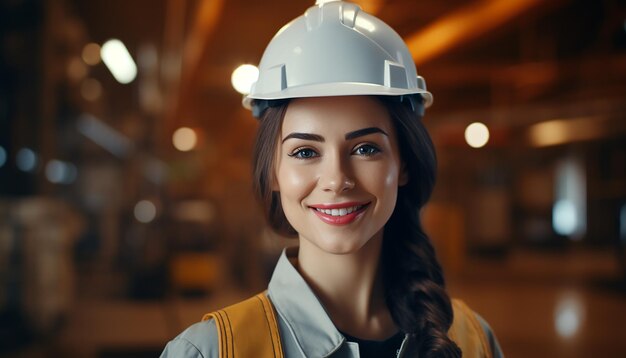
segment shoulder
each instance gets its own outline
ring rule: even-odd
[[[504,356],[502,352],[498,341],[493,331],[485,319],[475,312],[474,314],[481,326],[485,334],[487,340],[492,352],[494,358],[503,358]]]
[[[217,330],[214,320],[208,320],[193,324],[168,343],[161,355],[162,358],[176,357],[193,358],[219,358],[219,352]]]
[[[472,350],[476,349],[481,350],[487,350],[491,352],[491,357],[496,358],[502,358],[503,356],[497,339],[493,331],[487,322],[478,314],[471,309],[462,301],[457,299],[453,299],[452,303],[454,311],[454,321],[449,333],[451,339],[458,343],[461,348],[466,347]]]

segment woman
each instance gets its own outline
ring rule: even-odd
[[[304,14],[281,29],[268,46],[261,62],[259,80],[244,102],[260,120],[254,154],[254,188],[263,205],[269,225],[280,234],[298,237],[299,247],[284,251],[277,265],[266,294],[256,296],[268,319],[257,326],[254,314],[244,304],[209,315],[209,319],[192,326],[168,344],[162,357],[187,357],[265,356],[253,353],[267,341],[273,356],[298,357],[457,357],[465,356],[500,357],[501,352],[487,324],[459,301],[452,304],[445,290],[442,272],[432,247],[420,224],[419,212],[428,199],[434,186],[436,161],[432,143],[421,121],[423,110],[433,101],[422,78],[418,76],[407,48],[398,35],[380,20],[361,11],[356,5],[340,1],[320,1]],[[258,339],[267,331],[271,332],[267,339]]]

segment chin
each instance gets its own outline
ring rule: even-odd
[[[323,238],[319,237],[315,240],[311,240],[304,238],[302,239],[308,241],[323,252],[336,255],[343,255],[352,254],[359,251],[368,242],[366,241],[353,239],[344,235],[323,235]]]

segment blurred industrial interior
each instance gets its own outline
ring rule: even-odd
[[[314,0],[1,0],[0,15],[0,357],[154,357],[169,340],[207,312],[264,289],[281,247],[295,243],[267,231],[251,192],[250,161],[256,122],[241,105],[241,95],[231,85],[231,74],[241,64],[257,65],[264,47],[279,28],[313,4]],[[439,167],[437,189],[422,216],[436,246],[453,296],[461,297],[491,323],[507,357],[626,357],[626,0],[363,0],[354,1],[392,26],[406,40],[435,100],[424,119],[438,149]],[[131,72],[113,75],[106,60],[106,44],[128,49]]]

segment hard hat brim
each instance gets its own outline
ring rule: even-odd
[[[245,108],[251,109],[253,100],[257,99],[262,100],[273,100],[297,98],[308,97],[322,97],[343,96],[366,95],[397,96],[413,94],[420,94],[424,100],[424,105],[426,108],[431,106],[433,101],[433,97],[431,93],[425,90],[394,88],[374,84],[364,83],[332,83],[328,84],[323,84],[290,87],[278,92],[260,94],[251,94],[244,97],[242,103]]]

